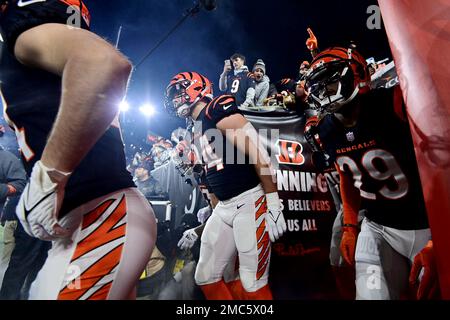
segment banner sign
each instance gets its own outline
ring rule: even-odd
[[[332,226],[337,213],[333,199],[329,191],[326,176],[316,170],[311,161],[312,152],[303,135],[306,119],[290,113],[285,116],[278,115],[270,117],[265,113],[263,117],[254,113],[246,116],[260,134],[261,139],[271,156],[272,163],[277,173],[277,185],[280,198],[283,204],[283,211],[288,227],[288,231],[273,247],[273,253],[282,256],[302,256],[323,250],[329,251]],[[337,181],[337,173],[330,173],[328,178]],[[267,139],[263,136],[267,133]]]

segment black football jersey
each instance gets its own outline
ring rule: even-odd
[[[227,89],[226,94],[231,95],[235,97],[237,106],[239,106],[245,102],[247,94],[248,88],[256,88],[256,83],[253,76],[250,72],[244,72],[246,71],[238,73],[237,75],[232,74],[227,77]]]
[[[67,7],[72,2],[80,5],[80,1],[47,0],[26,5],[18,6],[16,1],[10,1],[7,10],[1,15],[0,22],[2,36],[5,42],[2,43],[0,63],[0,87],[2,92],[5,118],[16,133],[21,151],[23,163],[29,175],[34,164],[40,159],[58,111],[61,95],[61,77],[33,68],[26,67],[18,62],[12,54],[15,41],[21,33],[37,25],[48,23],[62,23],[67,20]],[[90,151],[73,173],[66,187],[65,197],[61,211],[60,217],[86,202],[124,188],[135,187],[131,175],[126,169],[126,163],[121,133],[118,127],[111,126]],[[82,6],[83,16],[88,17],[87,7]],[[82,26],[87,29],[87,20]]]
[[[39,1],[27,0],[9,0],[3,11],[0,14],[0,27],[2,36],[8,47],[12,53],[16,40],[20,34],[27,30],[45,23],[69,24],[73,26],[85,29],[89,29],[91,17],[88,9],[82,0],[43,0]]]
[[[194,124],[194,137],[195,145],[201,153],[206,173],[207,182],[210,189],[217,197],[220,200],[228,200],[244,192],[257,186],[260,181],[253,164],[251,164],[247,155],[243,155],[220,131],[216,126],[218,122],[225,118],[234,114],[241,113],[237,107],[234,96],[225,95],[217,97],[213,100],[202,110]]]
[[[355,187],[359,189],[362,201],[361,209],[366,210],[366,218],[385,226],[405,230],[414,230],[428,228],[428,223],[419,174],[415,156],[413,143],[408,122],[400,118],[394,110],[394,89],[390,90],[380,89],[361,97],[361,103],[359,119],[355,127],[344,127],[334,114],[330,114],[324,117],[318,125],[319,141],[326,152],[339,167],[341,171],[353,181]]]

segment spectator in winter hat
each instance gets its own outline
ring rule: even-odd
[[[262,106],[264,103],[264,101],[268,96],[270,84],[270,80],[266,73],[266,65],[262,59],[258,59],[253,68],[253,72],[255,79],[256,84],[255,91],[254,105],[258,107]]]

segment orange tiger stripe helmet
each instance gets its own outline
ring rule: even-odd
[[[212,84],[208,78],[196,72],[182,72],[173,77],[166,89],[165,100],[165,106],[168,113],[183,118],[189,117],[192,111],[192,107],[198,102],[204,100],[211,101],[213,96]]]
[[[321,113],[333,113],[339,110],[343,106],[354,100],[358,95],[366,93],[370,90],[370,75],[367,63],[363,56],[353,48],[333,47],[323,51],[315,57],[311,64],[310,68],[305,77],[306,82],[305,87],[308,92],[308,101],[312,108],[316,109]]]

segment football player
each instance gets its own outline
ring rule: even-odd
[[[203,233],[207,221],[211,215],[213,210],[217,205],[219,201],[212,191],[208,184],[205,171],[199,161],[196,160],[195,149],[192,145],[183,139],[176,147],[177,152],[176,155],[181,159],[177,160],[183,162],[182,170],[179,171],[184,178],[188,172],[192,177],[201,192],[208,206],[199,210],[197,214],[197,219],[200,224],[199,226],[186,230],[178,242],[178,247],[183,250],[191,250]],[[240,281],[238,269],[236,265],[237,253],[236,251],[229,261],[223,272],[223,279],[234,300],[241,300],[245,298],[244,290]]]
[[[0,66],[0,76],[5,118],[15,131],[21,149],[22,159],[30,179],[20,199],[16,212],[26,232],[32,236],[53,242],[46,262],[31,288],[30,299],[125,299],[134,297],[134,288],[152,252],[156,236],[156,226],[153,212],[147,201],[134,185],[130,173],[126,170],[125,157],[118,120],[118,104],[124,96],[131,69],[131,63],[112,46],[100,37],[89,31],[90,15],[87,7],[81,0],[43,0],[39,1],[3,1],[0,23],[3,42]]]
[[[408,278],[413,285],[418,285],[417,298],[434,298],[438,289],[431,237],[409,125],[404,112],[404,106],[399,89],[370,91],[370,77],[366,61],[354,48],[333,47],[326,50],[316,56],[306,77],[306,87],[310,105],[319,112],[319,120],[311,134],[315,141],[323,150],[321,162],[335,163],[340,176],[340,184],[344,210],[341,252],[349,265],[356,264],[356,299],[400,299],[408,290]],[[366,213],[359,233],[358,213],[361,209]],[[422,266],[423,277],[418,277]]]
[[[276,187],[270,166],[270,159],[265,150],[258,145],[256,131],[240,112],[233,96],[226,95],[213,98],[212,84],[207,78],[195,72],[183,72],[174,76],[166,89],[166,107],[169,112],[180,117],[191,117],[195,122],[193,129],[194,144],[200,152],[202,161],[205,166],[208,185],[219,201],[207,222],[201,238],[200,256],[195,275],[196,282],[201,288],[207,299],[233,299],[232,292],[223,280],[224,270],[237,252],[239,263],[240,282],[244,290],[243,299],[273,299],[268,283],[268,275],[270,256],[270,241],[276,241],[287,229]]]

